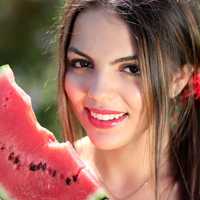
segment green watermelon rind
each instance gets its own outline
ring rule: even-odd
[[[106,194],[105,190],[101,189],[100,189],[96,192],[94,193],[96,194],[94,194],[90,196],[89,196],[87,200],[104,200],[109,199],[107,194]]]
[[[0,184],[0,200],[14,200],[14,199],[10,197],[10,196],[6,190],[7,189],[3,189],[5,188]]]
[[[10,70],[10,67],[7,63],[6,65],[0,66],[0,73],[1,73],[8,70],[9,68]]]
[[[9,64],[5,64],[7,65],[0,66],[0,76],[2,76],[7,77],[9,81],[13,82],[15,80],[14,75]]]

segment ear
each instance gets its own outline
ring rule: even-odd
[[[185,65],[178,69],[178,71],[174,72],[172,75],[170,82],[170,88],[169,86],[170,91],[169,92],[170,98],[174,98],[179,95],[184,88],[187,84],[189,81],[194,70],[193,66],[189,64],[185,64]]]

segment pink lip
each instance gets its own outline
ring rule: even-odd
[[[120,114],[124,112],[111,111],[109,110],[103,110],[103,113],[102,110],[94,109],[88,110],[90,109],[86,109],[89,122],[94,126],[97,128],[105,129],[110,128],[112,128],[118,125],[124,121],[128,116],[128,115],[124,113],[125,114],[121,117],[120,118],[106,121],[102,120],[99,120],[91,116],[91,112],[89,111],[91,111],[95,112],[99,114]],[[101,111],[99,112],[96,111]]]

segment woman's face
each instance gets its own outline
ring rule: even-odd
[[[92,9],[80,14],[75,23],[72,36],[66,57],[68,58],[67,72],[65,78],[65,90],[74,111],[77,117],[84,128],[92,142],[100,149],[112,149],[119,148],[135,141],[142,137],[147,128],[147,122],[144,109],[141,85],[141,77],[137,57],[137,49],[135,44],[131,44],[131,41],[127,27],[120,18],[104,9]]]

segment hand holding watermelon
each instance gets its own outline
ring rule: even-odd
[[[8,193],[4,198],[11,200],[104,200],[109,199],[101,188],[99,184],[86,168],[69,142],[63,143],[59,143],[51,132],[39,125],[32,109],[30,97],[17,85],[14,79],[14,74],[8,65],[0,67],[0,155],[1,159],[0,164],[0,188]]]

